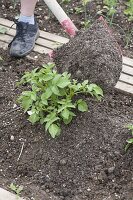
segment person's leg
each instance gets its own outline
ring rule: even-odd
[[[16,25],[16,34],[12,41],[9,45],[10,50],[9,52],[11,56],[17,57],[21,57],[25,56],[29,53],[30,53],[33,48],[34,48],[35,42],[39,34],[39,32],[38,25],[36,21],[34,21],[34,11],[37,0],[21,0],[21,5],[20,16],[18,21]]]
[[[34,12],[35,6],[37,2],[37,0],[21,0],[21,14],[26,16],[30,16],[34,15]]]
[[[21,11],[19,19],[19,21],[26,22],[31,23],[29,24],[34,24],[34,14],[35,6],[37,2],[37,0],[31,0],[29,1],[25,0],[21,0],[21,8],[20,12]]]

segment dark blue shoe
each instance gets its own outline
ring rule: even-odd
[[[39,32],[38,23],[37,25],[36,21],[34,25],[27,23],[21,22],[17,22],[16,25],[16,34],[15,36],[9,45],[9,54],[13,57],[23,57],[30,53],[33,49],[34,48],[36,39],[39,37]]]

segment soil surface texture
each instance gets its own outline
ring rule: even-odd
[[[37,60],[22,59],[18,60],[12,59],[7,56],[7,52],[0,50],[1,55],[3,60],[0,63],[0,132],[0,186],[8,189],[11,182],[24,186],[22,196],[28,197],[27,199],[44,200],[101,200],[105,199],[112,200],[132,200],[133,194],[132,176],[133,168],[133,159],[132,161],[133,151],[131,147],[127,153],[124,150],[126,139],[130,137],[130,133],[125,126],[133,122],[133,101],[132,97],[124,95],[116,91],[111,91],[106,94],[100,103],[90,97],[85,97],[89,107],[89,112],[83,113],[76,113],[77,115],[71,124],[66,126],[62,124],[62,131],[61,136],[56,139],[52,139],[39,124],[34,126],[27,121],[26,116],[16,103],[16,100],[21,91],[27,89],[25,85],[21,88],[15,88],[16,83],[25,71],[30,70],[49,60],[44,55],[38,56]]]
[[[96,33],[90,34],[94,27],[93,25],[89,31],[81,33],[67,45],[62,47],[62,51],[58,50],[58,59],[56,59],[57,64],[62,63],[62,70],[60,66],[57,67],[60,71],[68,69],[76,79],[83,79],[84,77],[91,78],[89,72],[93,78],[91,81],[99,83],[104,86],[104,96],[101,102],[96,101],[91,97],[84,97],[89,107],[89,111],[85,113],[80,113],[76,111],[76,116],[70,125],[62,125],[62,132],[60,138],[52,139],[48,133],[45,133],[44,128],[38,124],[33,126],[27,121],[27,117],[20,108],[16,101],[18,96],[22,91],[27,90],[26,86],[20,87],[16,87],[16,82],[20,80],[25,71],[29,71],[50,61],[48,57],[44,55],[39,55],[32,52],[30,58],[16,59],[10,58],[7,51],[0,49],[0,89],[0,187],[4,188],[9,190],[9,186],[12,182],[18,185],[23,185],[24,188],[21,195],[27,200],[127,200],[133,200],[133,146],[125,153],[126,140],[131,137],[130,131],[126,128],[127,124],[133,124],[133,97],[121,93],[113,88],[106,88],[109,84],[113,85],[117,81],[121,67],[121,55],[115,41],[106,28],[99,24],[99,28],[97,33],[99,40],[95,37]],[[116,16],[114,16],[112,29],[117,41],[121,47],[123,54],[133,58],[133,35],[129,32],[133,26],[133,22],[129,22],[123,12],[126,7],[125,1],[119,0]],[[61,35],[65,34],[59,23],[50,12],[42,0],[39,0],[36,8],[35,14],[41,30],[46,30],[52,33],[56,33]],[[77,13],[76,8],[82,7],[82,1],[77,0],[67,1],[58,0],[65,11],[74,22],[78,29],[84,26],[81,23],[85,21],[84,13]],[[0,17],[6,18],[12,21],[19,13],[20,3],[17,4],[14,10],[12,0],[0,0]],[[92,23],[99,17],[96,13],[103,8],[103,0],[94,0],[89,3],[87,7],[88,18]],[[98,49],[94,43],[93,38],[97,41]],[[103,80],[105,81],[107,85],[103,85]],[[88,47],[91,45],[91,53]],[[86,70],[89,66],[90,72]],[[78,37],[81,43],[79,45]],[[87,56],[86,60],[83,55]],[[104,70],[101,70],[103,65]]]
[[[63,72],[64,70],[71,73],[73,78],[77,80],[77,76],[81,81],[86,79],[92,82],[99,84],[102,88],[114,87],[118,80],[122,69],[122,56],[120,48],[113,37],[104,19],[100,18],[88,29],[84,31],[79,32],[77,37],[73,38],[70,42],[62,46],[55,54],[55,62],[59,70],[59,71]]]

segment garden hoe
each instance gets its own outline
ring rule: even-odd
[[[76,33],[78,30],[71,20],[64,11],[61,7],[56,0],[44,0],[44,1],[48,7],[58,20],[62,26],[69,35],[70,36],[72,37],[76,35]]]

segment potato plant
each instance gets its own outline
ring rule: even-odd
[[[19,83],[19,84],[27,84],[31,89],[27,91],[23,91],[18,100],[21,106],[28,115],[29,115],[28,120],[33,124],[39,122],[45,126],[45,130],[49,132],[53,139],[60,134],[61,130],[61,124],[62,120],[66,124],[70,123],[75,115],[74,109],[78,108],[77,109],[82,112],[88,111],[88,106],[86,102],[82,99],[76,95],[81,94],[89,95],[93,96],[99,100],[103,97],[103,92],[101,88],[95,84],[89,84],[87,79],[81,83],[78,83],[77,80],[71,80],[71,76],[69,73],[65,72],[61,74],[57,73],[57,71],[53,69],[55,65],[51,63],[43,66],[43,68],[39,70],[37,68],[30,72],[26,72]]]

